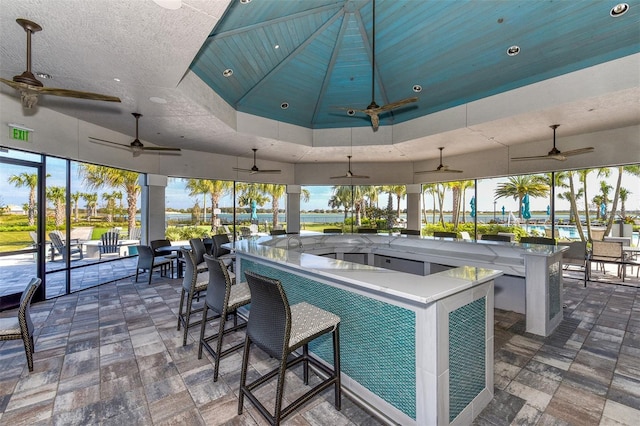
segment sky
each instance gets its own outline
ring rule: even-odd
[[[10,175],[22,173],[23,169],[19,166],[0,164],[0,204],[21,206],[27,202],[28,189],[19,190],[7,181]],[[202,196],[196,197],[190,197],[184,188],[187,181],[181,179],[169,179],[169,184],[166,190],[166,200],[168,208],[181,209],[192,207],[197,199],[202,207]],[[506,181],[506,178],[479,180],[477,207],[478,211],[492,212],[494,208],[494,188],[498,183]],[[310,202],[301,202],[301,209],[308,211],[318,209],[328,209],[328,202],[332,194],[332,186],[303,186],[311,192]],[[622,186],[629,190],[631,194],[626,204],[627,211],[640,211],[640,178],[624,174]],[[48,157],[47,172],[50,176],[47,181],[49,186],[64,186],[65,182],[64,171],[64,160]],[[82,183],[76,173],[72,172],[72,183],[73,191],[88,192],[98,192],[100,207],[105,203],[101,198],[101,191],[89,190],[83,187]],[[517,201],[510,198],[497,200],[495,207],[498,212],[504,205],[506,211],[518,212]],[[600,180],[594,171],[588,177],[589,199],[599,192]],[[545,211],[549,203],[548,196],[544,198],[531,198],[531,211]],[[568,202],[561,200],[556,201],[556,210],[569,210]],[[605,179],[611,186],[615,187],[618,172],[614,172],[610,178]],[[451,210],[451,193],[448,192],[445,199],[445,210]],[[221,206],[232,206],[231,196],[226,196],[221,201]],[[379,207],[384,208],[387,202],[386,193],[378,201]],[[473,195],[473,190],[467,190],[466,205],[468,211],[470,199]],[[434,204],[428,195],[426,202],[428,210]],[[401,208],[406,208],[406,197],[401,203]],[[280,204],[283,208],[287,205],[284,198]],[[395,196],[393,208],[397,208]],[[207,198],[207,208],[211,199]],[[269,207],[270,203],[264,207]]]

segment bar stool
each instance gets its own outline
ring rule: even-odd
[[[250,291],[247,283],[240,283],[233,285],[224,261],[205,254],[204,259],[208,267],[209,279],[203,311],[203,318],[207,317],[208,308],[215,313],[210,319],[220,318],[217,334],[205,337],[206,321],[201,322],[201,328],[198,352],[198,359],[202,359],[202,351],[203,347],[211,354],[215,361],[214,370],[214,382],[218,380],[219,364],[221,358],[243,347],[244,341],[222,351],[223,336],[246,327],[247,322],[243,320],[238,324],[237,308],[251,303]],[[233,315],[233,327],[225,329],[226,323],[229,315]],[[217,341],[215,351],[208,342]]]
[[[245,271],[252,298],[251,311],[247,327],[241,372],[239,395],[238,414],[242,414],[244,397],[246,396],[271,425],[279,425],[280,421],[314,396],[330,386],[334,386],[335,400],[334,404],[337,410],[341,410],[340,367],[339,328],[340,318],[336,315],[304,302],[289,306],[288,300],[280,281],[259,275],[250,271]],[[308,386],[308,369],[309,363],[329,376],[283,409],[282,402],[286,369],[303,362],[303,381]],[[280,366],[263,375],[251,383],[246,385],[249,352],[252,342],[272,357],[280,361]],[[310,356],[308,352],[308,343],[320,336],[331,331],[333,339],[333,370]],[[273,416],[257,398],[252,391],[277,375],[277,387],[274,413]],[[298,348],[302,348],[302,354],[291,356]]]
[[[203,257],[206,253],[206,249],[203,240],[200,238],[193,238],[189,240],[189,241],[194,257],[198,272],[204,272],[207,270],[207,266],[205,262]]]
[[[208,276],[208,272],[199,273],[197,270],[194,255],[191,250],[181,249],[182,258],[185,260],[185,269],[182,286],[179,306],[177,331],[179,331],[182,325],[184,327],[183,346],[186,346],[187,338],[188,328],[194,326],[199,325],[205,318],[195,322],[191,321],[191,316],[196,313],[203,311],[205,307],[193,309],[193,300],[195,296],[206,290],[209,282]],[[183,310],[185,300],[186,298],[186,307],[183,313]]]

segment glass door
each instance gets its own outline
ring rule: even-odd
[[[40,208],[43,202],[44,197],[42,181],[42,165],[27,159],[2,157],[0,159],[0,310],[10,309],[19,305],[20,296],[32,277],[43,277],[42,266],[38,259],[42,257],[47,249],[44,237],[44,225],[40,219],[41,213]],[[42,285],[33,300],[42,300],[44,295]],[[36,161],[40,160],[40,156],[31,155]]]

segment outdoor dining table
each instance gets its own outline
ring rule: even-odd
[[[169,255],[173,253],[177,253],[177,277],[182,279],[183,275],[183,263],[181,249],[191,250],[190,245],[172,245],[170,246],[165,246],[156,248],[155,251],[158,255]]]

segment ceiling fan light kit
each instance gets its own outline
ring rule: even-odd
[[[514,157],[510,160],[515,161],[537,160],[546,159],[551,159],[559,161],[566,161],[567,157],[579,155],[589,153],[594,151],[594,147],[588,147],[562,152],[556,148],[556,131],[560,124],[554,124],[548,127],[553,128],[553,148],[545,155],[532,156],[518,157]]]
[[[32,33],[41,31],[42,27],[36,23],[25,19],[17,18],[16,22],[24,29],[27,34],[26,53],[26,70],[20,75],[14,76],[12,80],[7,80],[0,77],[1,82],[19,91],[21,96],[21,102],[24,108],[30,109],[37,105],[39,94],[45,94],[64,97],[113,102],[122,102],[118,97],[88,92],[56,88],[52,88],[44,87],[43,83],[37,79],[32,72],[31,49],[31,39]]]

